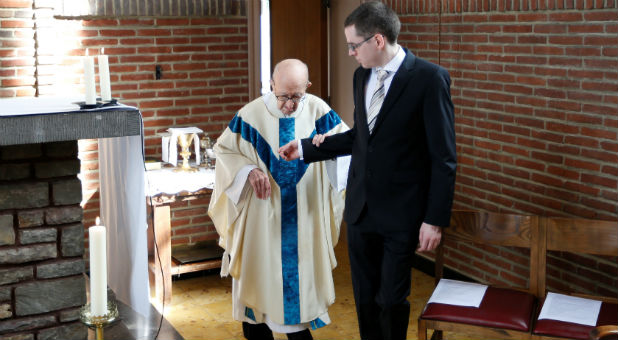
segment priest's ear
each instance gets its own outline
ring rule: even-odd
[[[307,88],[311,87],[312,83],[309,81],[308,80],[306,88],[309,89]]]

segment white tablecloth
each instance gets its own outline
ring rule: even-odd
[[[194,192],[204,188],[213,189],[214,187],[215,173],[214,169],[199,168],[198,172],[177,172],[172,168],[165,168],[157,170],[151,170],[146,172],[146,196],[155,196],[162,193],[169,194],[176,194],[182,191]]]
[[[144,200],[144,163],[142,153],[142,140],[140,136],[123,137],[99,139],[100,210],[102,223],[107,227],[108,245],[108,285],[115,293],[117,298],[131,307],[137,312],[148,318],[150,313],[148,267],[146,208]]]

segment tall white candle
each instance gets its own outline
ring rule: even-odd
[[[89,56],[85,56],[83,60],[84,73],[85,95],[85,104],[90,105],[96,104],[95,74],[94,71],[94,62],[93,57]]]
[[[111,101],[111,96],[110,75],[109,70],[108,55],[99,55],[98,58],[99,75],[100,81],[101,93],[101,97],[103,102],[107,102]]]
[[[107,267],[106,244],[106,227],[99,225],[100,221],[97,216],[96,225],[89,228],[90,265],[90,291],[91,315],[96,316],[102,316],[107,314]]]

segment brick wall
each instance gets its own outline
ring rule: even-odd
[[[146,157],[160,158],[160,138],[156,135],[170,127],[196,126],[216,137],[225,127],[237,110],[248,101],[248,60],[246,2],[237,0],[208,0],[171,3],[153,0],[90,1],[94,7],[62,6],[63,1],[0,0],[0,97],[60,95],[70,93],[83,93],[81,55],[99,55],[103,50],[109,57],[113,98],[118,98],[125,104],[138,107],[144,116]],[[206,216],[208,199],[172,204],[172,235],[174,244],[196,241],[216,236],[212,224]],[[83,190],[84,226],[91,226],[99,214],[98,155],[96,140],[80,140],[79,145]],[[155,68],[158,64],[162,70],[162,79],[155,80]]]
[[[224,17],[220,18],[171,18],[101,19],[84,21],[78,35],[84,37],[75,54],[83,53],[84,47],[88,46],[89,51],[104,49],[109,56],[113,96],[126,104],[138,107],[144,117],[146,156],[161,159],[161,139],[157,134],[165,131],[170,127],[196,126],[215,137],[222,132],[238,109],[248,101],[247,39],[246,18]],[[187,211],[180,203],[172,205],[172,223],[173,241],[177,244],[177,234],[191,241],[215,236],[211,222],[205,218],[208,201],[200,200],[191,202],[195,209]],[[95,142],[80,141],[80,156],[83,165],[82,174],[86,180],[85,195],[89,199],[84,202],[86,226],[98,216],[98,159]],[[162,77],[159,81],[155,79],[155,65],[162,67]],[[197,215],[188,217],[193,211]],[[185,225],[187,218],[191,222]]]
[[[616,221],[618,216],[618,15],[617,1],[407,1],[391,0],[386,2],[398,10],[402,20],[400,43],[421,57],[440,64],[450,71],[452,79],[452,96],[455,108],[458,160],[455,207],[493,211],[602,219]],[[556,253],[551,253],[548,270],[548,284],[551,289],[575,289],[583,292],[616,295],[618,291],[617,259]],[[492,247],[472,248],[459,244],[448,244],[449,266],[478,280],[488,282],[526,282],[528,254],[518,249]]]

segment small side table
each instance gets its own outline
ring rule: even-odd
[[[171,302],[172,294],[172,276],[190,272],[217,268],[221,267],[221,256],[183,264],[183,263],[172,258],[171,235],[171,211],[170,204],[179,201],[184,201],[202,198],[212,193],[214,185],[214,169],[200,168],[198,172],[174,172],[172,168],[164,168],[159,170],[150,170],[146,172],[146,186],[147,204],[152,205],[154,216],[153,224],[155,245],[153,255],[149,260],[149,271],[153,273],[156,297],[158,302],[167,305]],[[206,245],[211,248],[205,250],[209,253],[222,254],[223,250],[215,242]]]

